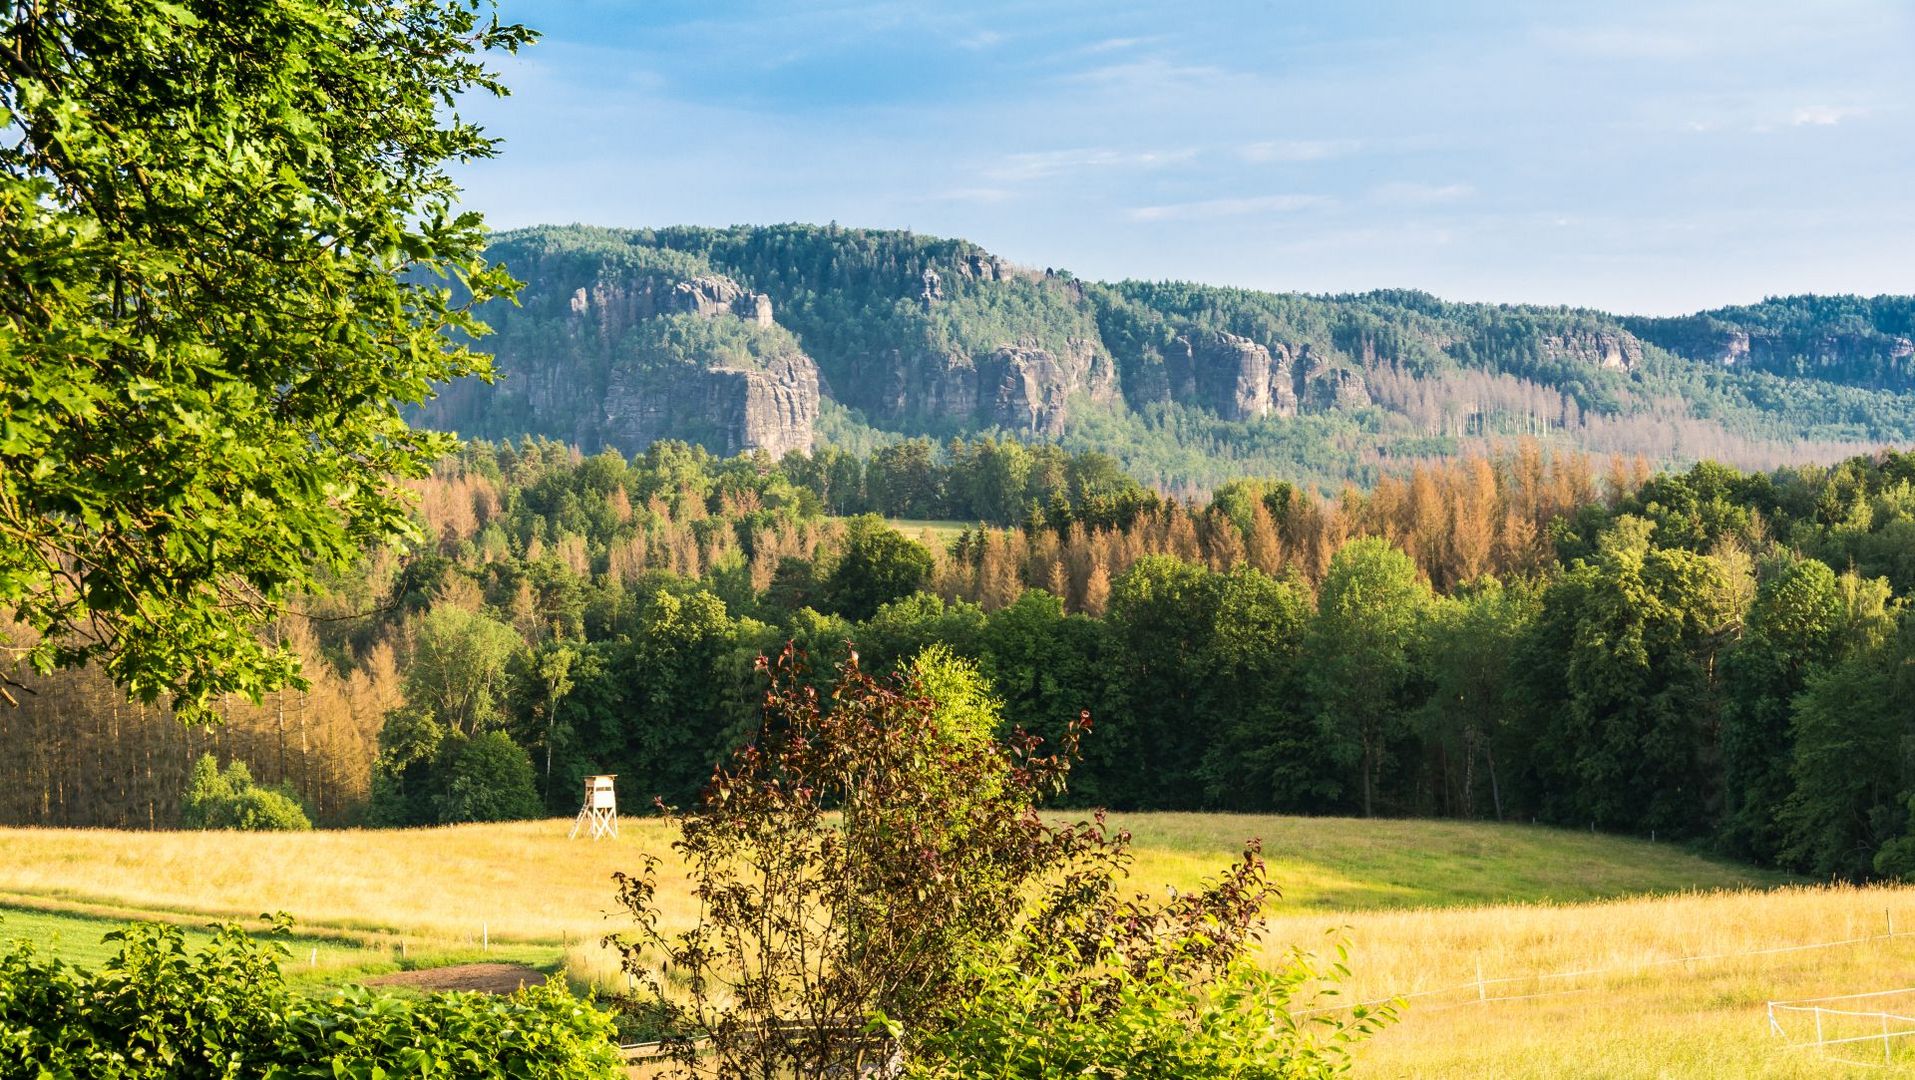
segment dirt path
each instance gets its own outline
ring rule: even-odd
[[[365,985],[400,987],[426,992],[441,991],[476,991],[495,994],[508,994],[524,986],[536,985],[544,982],[548,976],[534,968],[516,963],[476,963],[397,972],[363,980]]]

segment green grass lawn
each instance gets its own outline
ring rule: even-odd
[[[281,969],[293,984],[327,986],[394,971],[488,961],[523,963],[549,973],[563,967],[563,953],[555,947],[523,944],[502,944],[488,948],[416,946],[403,952],[386,940],[295,935],[271,937],[289,951]],[[106,933],[123,928],[130,919],[154,917],[137,911],[115,916],[0,905],[0,952],[20,941],[31,943],[37,954],[88,968],[96,967],[117,953],[119,943],[103,940]],[[181,926],[188,952],[196,951],[210,942],[212,935],[205,921],[193,923],[168,917],[164,920]]]
[[[1131,830],[1139,853],[1134,876],[1140,885],[1174,884],[1184,889],[1215,873],[1248,838],[1260,838],[1275,881],[1284,891],[1279,911],[1434,907],[1516,902],[1577,902],[1643,894],[1782,885],[1790,880],[1786,875],[1705,857],[1677,845],[1537,826],[1433,820],[1322,818],[1207,814],[1113,814],[1114,824]]]

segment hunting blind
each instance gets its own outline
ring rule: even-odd
[[[577,838],[582,830],[593,840],[618,837],[618,824],[614,784],[615,774],[587,776],[584,780],[584,801],[571,833],[571,838]]]

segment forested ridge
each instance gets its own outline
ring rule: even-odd
[[[1549,822],[1702,842],[1730,853],[1823,875],[1901,874],[1912,860],[1909,664],[1915,630],[1904,609],[1915,574],[1915,458],[1893,453],[1760,473],[1711,464],[1655,473],[1643,459],[1596,459],[1524,442],[1329,496],[1277,479],[1233,481],[1200,503],[1160,496],[1098,454],[991,440],[722,459],[689,444],[661,443],[634,459],[538,441],[469,445],[415,488],[430,547],[406,557],[382,549],[295,607],[272,632],[303,655],[314,692],[225,704],[223,727],[187,730],[157,708],[129,706],[93,671],[36,679],[21,708],[0,715],[1,811],[8,822],[171,826],[192,760],[209,750],[304,798],[320,823],[411,824],[571,812],[580,775],[616,771],[630,800],[690,801],[723,751],[754,732],[762,687],[754,659],[796,641],[821,685],[853,646],[867,670],[884,670],[936,642],[981,664],[1011,722],[1053,739],[1085,708],[1095,720],[1069,797],[1110,807],[1449,816]],[[954,517],[979,524],[917,535],[874,514]]]
[[[1368,484],[1414,460],[1488,451],[1498,442],[1526,435],[1604,455],[1621,453],[1679,466],[1708,458],[1756,468],[1842,457],[1915,437],[1915,302],[1906,297],[1790,297],[1674,318],[1623,317],[1589,309],[1449,302],[1410,289],[1336,295],[1279,294],[1176,282],[1087,282],[1061,269],[1017,266],[969,242],[900,231],[798,225],[620,230],[579,227],[523,229],[496,237],[488,254],[527,283],[517,306],[494,302],[481,312],[498,332],[478,344],[498,357],[499,384],[459,383],[421,414],[429,424],[492,440],[538,435],[637,454],[656,437],[682,438],[716,450],[809,448],[816,441],[864,451],[904,437],[1014,437],[1112,453],[1138,479],[1167,490],[1199,493],[1237,476],[1274,474],[1332,489],[1345,482]],[[804,356],[803,371],[779,371],[780,416],[747,416],[765,397],[687,380],[689,371],[759,369],[767,356]]]

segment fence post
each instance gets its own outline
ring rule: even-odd
[[[1820,1046],[1824,1041],[1822,1009],[1819,1005],[1813,1007],[1816,1031],[1816,1045]]]
[[[1476,959],[1477,986],[1479,999],[1479,1003],[1486,1003],[1486,988],[1484,980],[1482,962],[1479,952]]]
[[[1892,1064],[1889,1030],[1888,1014],[1884,1011],[1881,1015],[1882,1033],[1884,1048],[1884,1063],[1887,1067]]]
[[[482,952],[489,952],[489,923],[482,921]]]
[[[1775,1013],[1775,1003],[1771,1001],[1767,1003],[1767,1011],[1769,1023],[1773,1033],[1780,1037],[1786,1037],[1780,1026]]]

